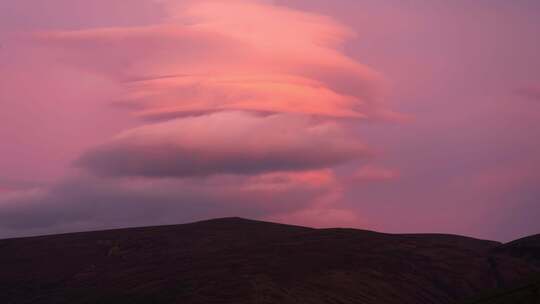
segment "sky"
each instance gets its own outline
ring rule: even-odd
[[[0,0],[0,238],[124,227],[183,223],[212,218],[234,216],[316,227],[351,227],[391,233],[449,233],[505,241],[540,232],[540,13],[538,0],[455,0],[334,0]]]

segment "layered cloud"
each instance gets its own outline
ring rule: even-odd
[[[538,4],[516,5],[507,1],[454,1],[429,5],[421,1],[235,0],[0,0],[0,224],[0,236],[183,222],[204,218],[235,215],[317,226],[359,226],[394,232],[447,232],[508,240],[538,231],[538,177],[540,124],[538,119],[539,75]],[[385,100],[396,109],[415,114],[415,123],[404,127],[371,123],[375,120],[403,118],[385,107]],[[387,92],[379,70],[391,81],[392,92]],[[329,14],[347,26],[315,12]]]
[[[352,35],[350,30],[326,17],[253,1],[196,1],[180,6],[170,5],[170,17],[166,23],[140,27],[121,27],[39,33],[38,37],[45,44],[58,49],[62,60],[106,75],[123,82],[125,93],[118,103],[131,107],[143,118],[168,118],[199,113],[229,110],[239,110],[276,113],[299,113],[329,117],[374,118],[386,113],[379,105],[380,93],[380,76],[374,70],[347,57],[341,51],[341,44]]]
[[[255,0],[204,0],[200,1],[159,1],[167,14],[160,22],[100,27],[93,26],[75,30],[37,31],[32,36],[39,46],[32,46],[38,55],[42,73],[30,79],[37,82],[51,71],[68,72],[64,84],[75,83],[74,92],[104,91],[108,94],[95,94],[66,101],[65,94],[61,99],[70,123],[75,119],[85,123],[95,136],[79,145],[85,151],[71,156],[77,169],[73,175],[51,186],[0,192],[0,232],[38,233],[137,225],[175,223],[221,216],[243,216],[325,226],[345,223],[349,226],[361,223],[357,213],[342,207],[340,179],[334,176],[333,168],[346,163],[367,160],[372,155],[350,126],[355,123],[397,117],[381,102],[383,81],[376,71],[348,57],[343,50],[344,43],[354,36],[351,30],[329,18]],[[90,110],[109,103],[115,111],[94,112]],[[60,130],[76,135],[67,122]],[[46,102],[56,114],[53,99]],[[115,127],[101,128],[101,123]]]
[[[37,35],[42,44],[51,47],[65,63],[106,76],[119,84],[123,91],[115,102],[137,116],[151,121],[137,128],[125,131],[84,154],[76,164],[100,175],[112,176],[182,177],[222,174],[258,174],[268,172],[312,170],[330,167],[368,156],[367,149],[341,125],[341,118],[376,119],[391,113],[380,104],[380,77],[375,71],[343,55],[341,44],[353,34],[347,28],[326,17],[256,1],[209,1],[162,1],[168,9],[168,17],[165,22],[149,26],[104,28],[70,31],[43,32]]]
[[[240,112],[225,112],[214,114],[173,120],[161,123],[151,124],[124,132],[108,142],[84,154],[78,164],[102,175],[120,176],[174,177],[205,176],[215,174],[255,174],[274,171],[305,170],[328,167],[368,155],[367,149],[336,123],[314,123],[307,118],[281,114],[261,117]]]

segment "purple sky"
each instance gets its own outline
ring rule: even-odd
[[[180,223],[215,217],[238,216],[321,227],[355,227],[390,232],[440,232],[461,234],[504,241],[540,232],[540,48],[540,2],[524,0],[433,1],[421,0],[280,0],[272,1],[240,0],[0,0],[0,207],[0,237],[132,226]]]

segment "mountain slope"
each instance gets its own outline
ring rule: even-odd
[[[498,253],[509,255],[523,259],[526,259],[534,263],[540,264],[540,234],[538,234],[516,240],[498,247],[494,250]]]
[[[502,288],[488,292],[484,292],[459,304],[540,304],[540,279],[538,276],[527,281],[521,282],[512,287]]]
[[[316,229],[247,220],[238,218],[228,218],[181,225],[124,229],[16,239],[0,240],[0,293],[4,298],[3,303],[264,303],[454,303],[475,295],[484,290],[507,287],[513,283],[536,273],[538,269],[534,263],[501,251],[501,243],[451,235],[393,235],[353,229]]]

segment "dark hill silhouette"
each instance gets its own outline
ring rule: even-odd
[[[497,252],[510,255],[524,259],[527,259],[535,263],[540,264],[540,234],[527,237],[516,240],[498,247],[496,250]]]
[[[406,303],[455,303],[477,295],[486,290],[510,288],[537,273],[540,269],[533,256],[514,253],[515,243],[506,244],[454,235],[427,234],[409,235],[386,234],[354,229],[318,229],[233,218],[226,218],[181,225],[135,228],[0,240],[0,303],[194,303],[367,303],[381,304]],[[530,247],[538,243],[538,237],[529,240],[523,239]]]

